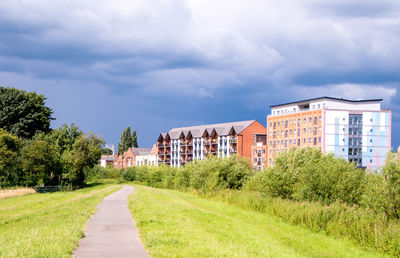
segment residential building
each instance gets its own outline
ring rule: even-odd
[[[169,132],[160,134],[157,141],[158,151],[159,163],[170,165],[174,167],[179,167],[194,160],[201,160],[205,159],[207,155],[214,155],[220,157],[229,157],[234,154],[252,159],[253,134],[265,134],[266,130],[264,126],[254,119],[248,121],[214,124],[176,128],[170,130]]]
[[[267,136],[264,132],[264,134],[253,134],[254,140],[252,147],[252,158],[251,156],[252,165],[255,169],[260,171],[261,170],[265,168],[267,164],[267,146],[266,144],[267,140]]]
[[[141,148],[131,148],[130,146],[126,152],[122,154],[118,153],[114,162],[114,167],[121,168],[125,168],[134,166],[139,165],[144,165],[157,166],[158,162],[157,153],[155,152],[156,148],[157,147],[153,146],[153,149]]]
[[[352,100],[340,98],[324,97],[304,100],[271,106],[271,113],[267,118],[267,130],[268,138],[267,142],[268,150],[268,165],[273,165],[275,157],[280,153],[288,150],[294,147],[315,147],[326,153],[333,153],[334,155],[356,163],[358,167],[373,169],[378,169],[384,165],[387,153],[391,148],[391,111],[387,110],[381,109],[381,105],[382,99]]]
[[[135,165],[138,166],[158,166],[158,153],[157,151],[158,149],[156,144],[154,144],[152,150],[151,148],[150,152],[140,152],[135,158]]]
[[[100,161],[99,160],[99,164],[101,167],[105,167],[109,165],[113,165],[114,161],[115,161],[116,157],[115,155],[102,155]]]

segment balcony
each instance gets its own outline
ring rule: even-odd
[[[237,138],[236,137],[234,138],[230,138],[229,141],[230,144],[237,144]]]
[[[187,145],[186,142],[180,142],[180,146],[186,146]]]
[[[166,148],[170,148],[172,146],[170,145],[165,145]]]
[[[182,155],[186,154],[186,151],[180,151],[179,154]]]
[[[205,141],[204,140],[203,145],[209,146],[210,145],[210,141]]]
[[[164,154],[167,156],[171,156],[171,153],[169,152]]]
[[[158,147],[160,148],[164,148],[164,145],[163,144],[159,144]]]

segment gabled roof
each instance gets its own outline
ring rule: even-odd
[[[169,133],[172,139],[179,139],[179,137],[183,132],[186,138],[189,131],[191,132],[193,137],[202,137],[206,131],[210,135],[214,130],[220,136],[230,135],[229,134],[233,128],[237,135],[239,134],[249,126],[257,120],[249,120],[247,121],[243,121],[226,123],[214,124],[194,126],[187,127],[175,128],[171,129],[168,133]],[[171,136],[174,135],[174,137]]]

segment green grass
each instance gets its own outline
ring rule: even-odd
[[[87,221],[96,210],[98,203],[106,196],[120,188],[118,185],[98,185],[71,192],[63,192],[28,195],[0,200],[0,257],[67,257],[71,255],[84,233],[84,227]]]
[[[135,219],[145,246],[152,257],[380,257],[385,256],[372,250],[364,250],[349,240],[334,238],[322,233],[316,233],[302,227],[289,224],[276,217],[250,210],[246,210],[236,206],[222,202],[203,199],[192,194],[172,190],[158,189],[136,185],[135,194],[130,197],[129,207]]]

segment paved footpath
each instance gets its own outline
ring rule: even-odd
[[[108,196],[98,205],[98,209],[94,216],[90,219],[85,233],[85,237],[80,240],[79,245],[71,257],[141,257],[149,257],[142,244],[134,221],[128,207],[128,198],[135,189],[131,186],[124,185],[122,189]]]

